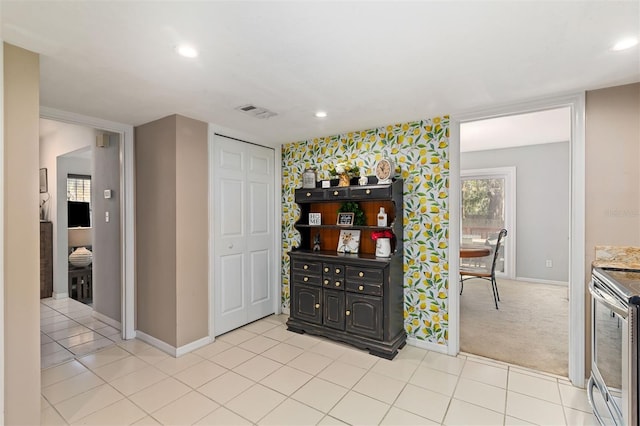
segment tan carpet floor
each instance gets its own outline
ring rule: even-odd
[[[498,287],[500,294],[499,310],[495,309],[490,283],[486,280],[474,279],[465,281],[463,293],[460,297],[461,339],[460,338],[461,351],[555,374],[564,377],[568,377],[568,287],[498,279]]]

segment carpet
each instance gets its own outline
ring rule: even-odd
[[[493,359],[566,377],[568,376],[568,330],[569,326],[568,311],[568,287],[502,279],[497,279],[500,296],[499,310],[495,309],[490,282],[479,279],[465,280],[464,291],[460,298],[460,308],[461,328],[460,347],[461,351]]]

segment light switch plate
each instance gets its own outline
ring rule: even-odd
[[[106,199],[110,199],[112,195],[111,190],[104,190],[104,198]]]

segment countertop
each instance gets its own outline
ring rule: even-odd
[[[592,267],[603,267],[625,269],[631,269],[640,270],[640,247],[624,246],[595,246],[595,259],[592,263]]]

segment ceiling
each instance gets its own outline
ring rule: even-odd
[[[588,1],[421,2],[271,1],[1,1],[2,38],[7,42],[41,54],[41,105],[114,121],[138,125],[176,113],[239,131],[255,142],[274,146],[287,142],[446,114],[453,114],[535,98],[640,81],[640,47],[614,53],[610,48],[620,37],[640,35],[640,2]],[[278,113],[273,118],[259,119],[235,110],[249,103]],[[194,45],[201,54],[193,60],[176,55],[175,47],[185,41]],[[329,113],[323,120],[313,116],[318,109]]]

